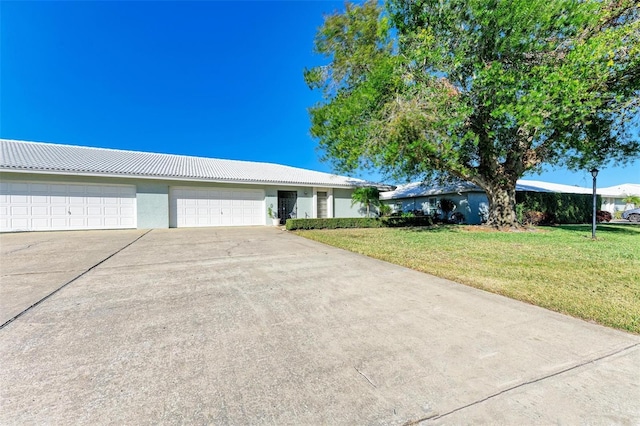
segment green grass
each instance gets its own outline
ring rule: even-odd
[[[588,224],[537,229],[533,231],[511,232],[493,232],[481,227],[465,226],[445,226],[429,228],[411,228],[353,229],[296,231],[297,235],[400,265],[584,319],[635,333],[640,333],[640,226],[616,225],[598,225],[596,241],[591,239],[591,228]]]

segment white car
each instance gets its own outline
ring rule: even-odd
[[[634,209],[628,210],[623,212],[622,214],[622,218],[628,220],[632,222],[640,222],[640,208],[636,208]]]

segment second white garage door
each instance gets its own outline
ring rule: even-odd
[[[264,192],[260,190],[244,190],[232,189],[172,188],[171,195],[171,227],[178,227],[236,226],[265,225]]]

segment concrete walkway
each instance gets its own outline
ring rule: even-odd
[[[0,424],[381,424],[640,424],[640,337],[595,325],[438,278],[312,242],[272,227],[0,234],[1,277],[0,300]]]

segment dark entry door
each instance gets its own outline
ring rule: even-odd
[[[280,219],[281,223],[285,223],[287,218],[295,218],[297,211],[296,212],[297,192],[295,191],[278,191],[278,216]]]

